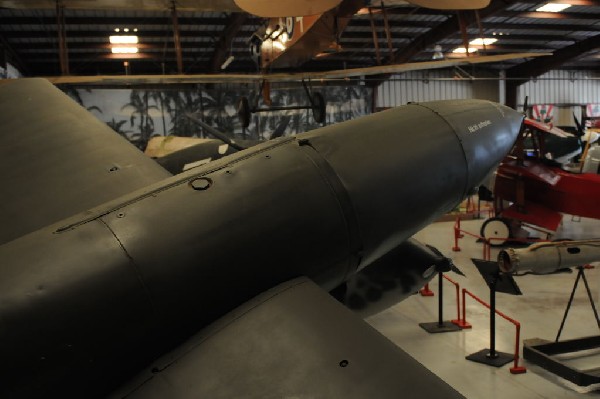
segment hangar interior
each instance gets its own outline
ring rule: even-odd
[[[596,165],[590,174],[600,174],[600,153],[595,160],[592,132],[600,132],[600,0],[558,0],[560,10],[542,8],[547,3],[531,0],[490,0],[476,9],[454,9],[448,0],[433,1],[427,5],[401,0],[343,0],[319,15],[270,17],[251,14],[237,1],[98,0],[94,2],[73,0],[0,0],[0,76],[6,80],[43,76],[90,113],[143,152],[152,140],[172,137],[214,139],[213,128],[223,133],[228,146],[237,142],[263,145],[274,137],[291,137],[408,104],[444,100],[486,100],[506,105],[543,124],[546,133],[556,127],[579,143],[576,156],[582,167],[587,154]],[[596,397],[600,384],[577,385],[523,358],[523,340],[534,338],[555,340],[578,270],[571,268],[547,275],[519,273],[515,278],[523,295],[497,294],[496,308],[520,323],[519,365],[526,368],[525,374],[510,373],[511,364],[495,368],[466,360],[466,356],[490,346],[490,312],[474,299],[461,303],[453,285],[444,279],[443,312],[450,319],[463,307],[473,328],[438,334],[427,333],[418,323],[435,321],[439,314],[437,276],[430,283],[434,297],[416,294],[378,313],[359,316],[466,398],[565,398]],[[490,301],[490,291],[471,258],[482,258],[486,243],[477,240],[496,203],[482,200],[483,211],[475,218],[472,203],[463,204],[416,233],[413,238],[437,248],[466,275],[446,275],[486,303]],[[561,208],[543,216],[562,214],[557,229],[538,228],[526,218],[518,232],[543,241],[600,239],[600,224],[593,214],[600,203],[600,179],[593,178],[576,192],[587,200],[567,209],[587,209],[574,216]],[[576,292],[562,335],[563,340],[597,336],[600,324],[581,284]],[[600,365],[600,347],[558,357],[561,363],[597,376]],[[512,354],[515,349],[515,326],[496,316],[496,349]],[[595,305],[600,305],[598,265],[585,270]],[[500,251],[512,245],[523,248],[523,241],[510,241],[503,245],[492,245],[488,259],[494,262]],[[429,124],[421,119],[407,131],[419,142]],[[456,218],[461,218],[461,228],[467,232],[460,240],[461,251],[454,251]],[[372,286],[373,302],[387,295],[385,286]],[[559,143],[557,153],[548,156],[537,146],[538,156],[554,161],[564,144]],[[447,156],[444,151],[423,162],[436,165]],[[208,158],[186,163],[192,168],[216,161]],[[504,197],[505,201],[521,205],[522,187],[515,197]],[[136,37],[130,42],[112,44],[110,37]],[[364,130],[364,145],[377,144]],[[414,155],[399,150],[398,157],[411,160]],[[476,57],[500,57],[478,64]],[[241,115],[242,98],[250,110]],[[403,71],[398,65],[418,63]],[[273,206],[270,199],[265,197],[263,207]],[[493,191],[492,176],[484,182]],[[549,179],[561,180],[554,171]],[[449,66],[431,63],[449,61]],[[323,99],[321,106],[314,93]]]

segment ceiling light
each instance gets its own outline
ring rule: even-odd
[[[280,36],[280,38],[279,38],[281,42],[285,44],[289,39],[288,33],[284,31]]]
[[[136,35],[132,36],[122,35],[117,35],[113,36],[110,36],[109,39],[111,44],[134,44],[138,43],[138,36]]]
[[[494,43],[499,39],[493,38],[477,38],[469,42],[469,44],[474,45],[489,45]]]
[[[444,55],[443,54],[441,45],[435,45],[434,48],[434,53],[432,57],[433,60],[437,60],[444,59]]]
[[[115,32],[119,32],[121,30],[119,28],[115,28],[114,30]]]
[[[536,9],[536,11],[541,12],[560,12],[567,8],[571,7],[571,5],[569,4],[553,3],[548,3],[543,6],[539,8]]]
[[[129,54],[138,53],[138,51],[139,51],[137,47],[112,47],[111,49],[112,53],[119,54]]]
[[[124,28],[124,32],[129,32],[129,29],[128,28]]]
[[[456,48],[451,52],[456,53],[463,53],[463,54],[467,52],[467,50],[464,48],[466,47],[460,47]],[[468,48],[468,51],[470,53],[476,52],[478,50],[474,48]]]
[[[133,31],[136,32],[139,30],[136,28],[134,28]]]
[[[273,47],[274,47],[282,51],[284,51],[286,48],[284,44],[278,41],[273,41]]]

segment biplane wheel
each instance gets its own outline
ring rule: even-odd
[[[237,112],[239,120],[243,128],[247,128],[250,123],[251,113],[248,98],[244,96],[239,99],[237,107]]]
[[[314,118],[317,123],[321,123],[325,122],[326,116],[326,103],[324,98],[321,93],[314,93],[312,97],[312,109]]]
[[[494,217],[486,220],[482,225],[480,231],[480,235],[484,238],[490,242],[490,246],[502,246],[508,241],[511,236],[511,231],[509,222],[506,219],[498,217]]]

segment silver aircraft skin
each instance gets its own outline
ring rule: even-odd
[[[504,106],[481,100],[442,101],[412,104],[286,138],[274,139],[173,177],[43,79],[26,79],[0,84],[0,131],[3,137],[0,155],[2,190],[0,242],[0,397],[17,397],[296,397],[461,398],[460,394],[401,350],[327,293],[365,272],[380,269],[392,277],[408,296],[446,266],[444,258],[409,237],[454,207],[493,170],[512,146],[522,121],[522,115]]]

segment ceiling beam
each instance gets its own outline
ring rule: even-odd
[[[409,45],[396,51],[395,55],[390,63],[403,63],[407,62],[418,53],[436,44],[442,40],[458,32],[459,28],[458,18],[455,14],[429,31],[419,36]],[[488,6],[480,11],[480,18],[486,18],[504,9],[508,5],[501,0],[492,0]],[[474,12],[464,14],[464,19],[466,26],[476,22]]]
[[[578,42],[572,45],[556,50],[551,56],[535,58],[510,69],[506,72],[508,78],[524,78],[519,84],[528,80],[528,78],[539,76],[567,62],[584,54],[589,51],[600,48],[600,35],[597,35]]]
[[[231,13],[227,19],[225,25],[226,27],[221,34],[215,44],[213,54],[210,63],[209,72],[215,73],[221,71],[221,66],[231,54],[234,40],[245,23],[248,17],[248,13]]]
[[[67,23],[71,25],[95,25],[110,26],[111,30],[115,28],[130,28],[130,29],[143,27],[147,25],[158,25],[171,26],[171,16],[157,17],[103,17],[99,16],[97,17],[67,16]],[[54,17],[10,16],[2,16],[3,21],[3,25],[52,25],[56,22]],[[202,25],[223,26],[225,22],[226,18],[222,17],[193,17],[179,16],[179,14],[186,14],[178,9],[178,18],[180,26],[197,26]],[[249,19],[258,21],[259,17],[246,14]]]
[[[28,75],[29,73],[29,68],[25,63],[22,58],[13,48],[3,35],[0,34],[0,49],[3,53],[3,57],[9,62],[18,70],[23,74]]]
[[[581,6],[593,6],[600,7],[600,0],[561,0],[560,3],[568,4],[572,5]],[[541,4],[544,1],[536,0],[519,0],[519,4],[520,3]]]
[[[581,31],[586,31],[591,32],[600,31],[600,25],[592,25],[588,24],[584,25],[564,24],[548,24],[532,23],[528,22],[526,26],[527,29],[535,30],[558,31],[566,31],[570,32]],[[505,30],[516,29],[523,30],[523,24],[508,21],[502,22],[489,22],[483,21],[482,24],[484,29],[492,29]]]
[[[405,21],[401,20],[392,20],[388,19],[389,21],[390,28],[398,27],[405,28],[409,27],[422,28],[430,28],[438,23],[434,21],[417,21],[409,20]],[[346,29],[357,28],[366,28],[370,29],[371,25],[370,21],[367,19],[352,19],[348,25]],[[372,14],[374,18],[374,26],[381,28],[385,27],[385,23],[383,19],[378,16],[384,14],[377,14],[373,12]]]
[[[588,36],[579,35],[575,34],[565,35],[551,35],[529,34],[511,34],[509,35],[499,35],[495,36],[499,42],[502,41],[506,42],[511,41],[538,42],[551,42],[555,41],[562,42],[574,42],[578,40],[583,40]],[[448,40],[453,40],[459,37],[457,33],[445,38]],[[471,37],[478,37],[480,33],[471,33],[474,35]]]
[[[6,31],[0,32],[8,39],[19,38],[30,39],[47,38],[58,33],[55,28],[45,30],[34,30],[12,31]],[[88,30],[72,30],[67,29],[67,34],[68,38],[102,39],[104,42],[108,42],[111,33],[104,30],[90,30],[88,27]],[[180,30],[180,36],[183,38],[196,38],[210,36],[218,37],[221,33],[222,29],[216,30],[206,30],[200,31]],[[166,36],[171,34],[171,28],[169,25],[167,30],[157,30],[155,29],[150,31],[138,32],[139,40],[143,43],[146,37],[164,40]],[[251,32],[241,31],[240,37],[250,38]]]
[[[600,35],[597,35],[555,51],[552,56],[542,57],[536,58],[508,69],[505,76],[510,79],[506,83],[506,95],[507,105],[514,108],[516,104],[517,87],[531,78],[539,76],[562,65],[563,64],[580,56],[594,49],[600,48]]]
[[[585,13],[563,12],[540,12],[532,11],[534,12],[511,11],[503,11],[498,14],[499,17],[524,18],[539,19],[578,19],[593,20],[598,21],[600,18],[600,14],[596,13]]]
[[[177,66],[177,70],[178,74],[183,74],[183,62],[181,45],[180,36],[180,31],[178,21],[178,16],[177,11],[176,4],[174,0],[172,0],[171,9],[171,14],[173,34],[173,41],[176,53]]]

